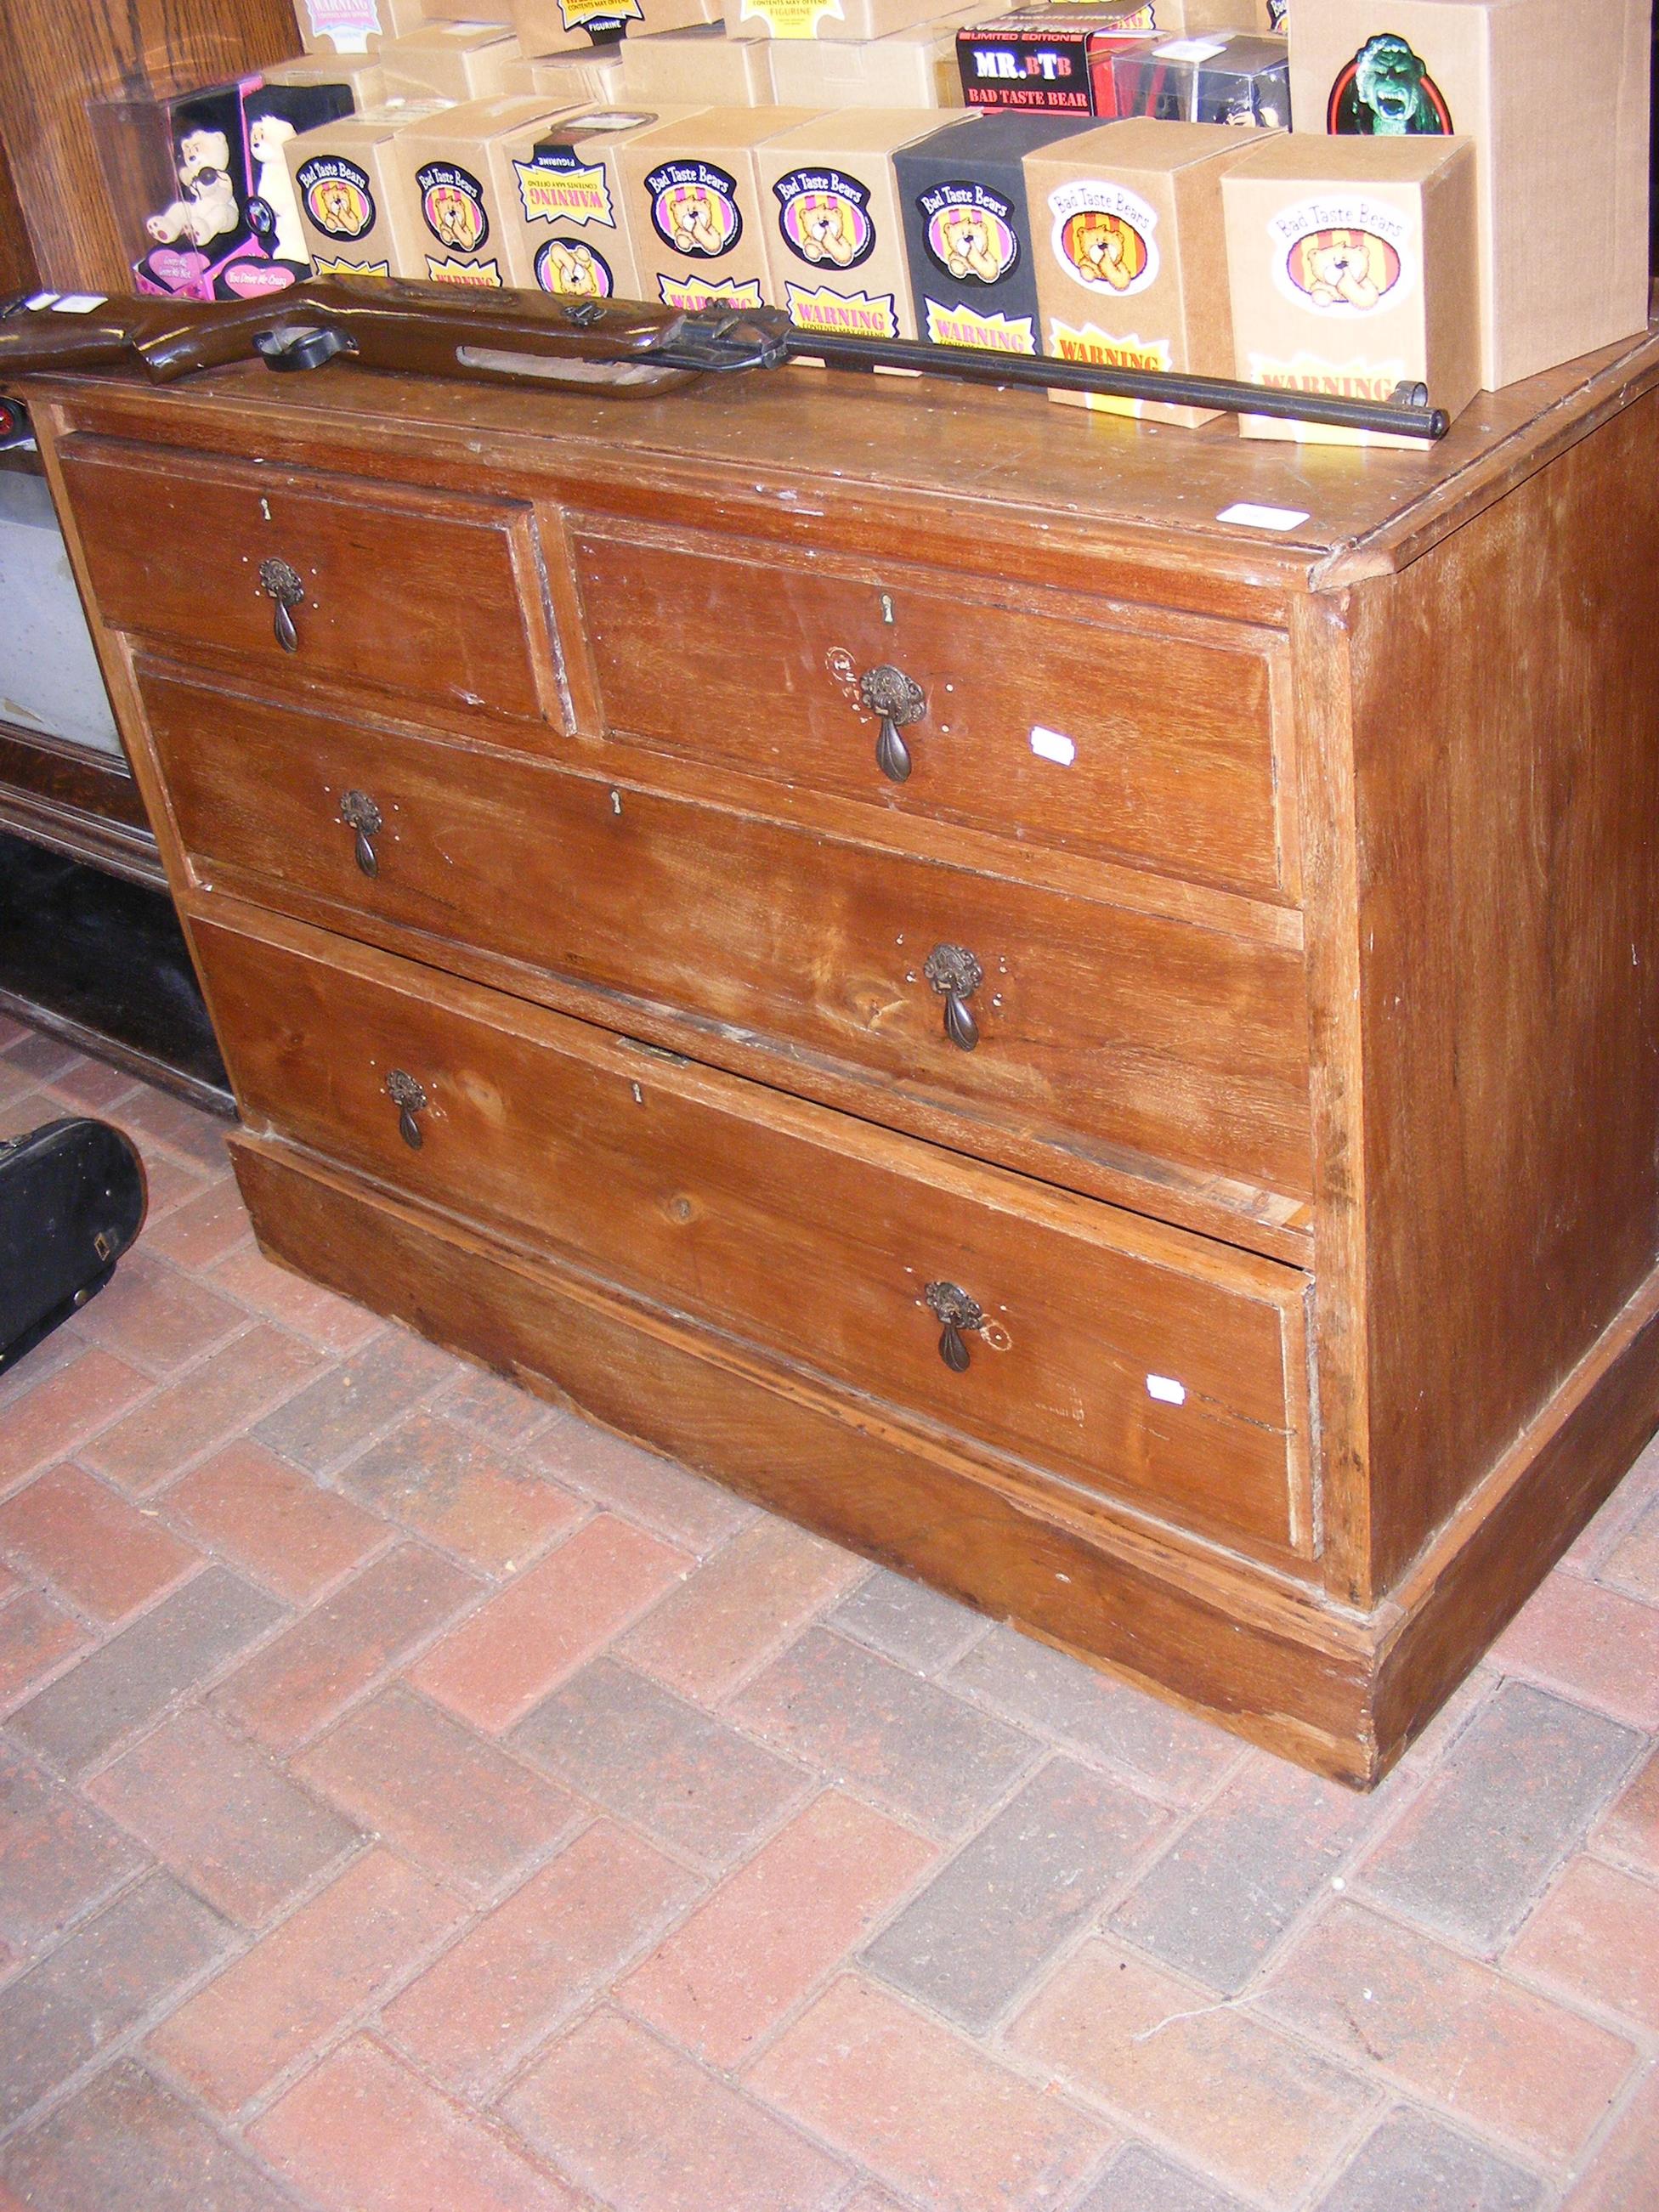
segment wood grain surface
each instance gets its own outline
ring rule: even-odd
[[[307,689],[318,680],[348,678],[455,708],[537,718],[554,690],[526,509],[483,500],[407,501],[394,489],[239,465],[168,462],[94,440],[71,443],[63,462],[93,555],[94,590],[109,621],[141,635],[227,649],[258,659],[269,678]],[[291,611],[297,644],[285,652],[276,632],[276,604],[260,573],[273,559],[294,572],[304,597]]]
[[[190,89],[242,76],[300,52],[300,41],[290,0],[7,0],[0,29],[0,130],[40,281],[63,289],[131,291],[132,261],[149,242],[109,204],[88,107],[97,100]]]
[[[257,1130],[239,1161],[260,1236],[285,1257],[829,1530],[1351,1779],[1375,1780],[1559,1554],[1659,1416],[1659,636],[1646,608],[1659,541],[1659,343],[1646,339],[1478,404],[1436,454],[1299,453],[914,384],[861,395],[805,373],[624,409],[332,371],[296,386],[237,370],[164,394],[109,376],[40,387],[46,451],[135,767]],[[319,651],[278,655],[258,623],[188,608],[260,543],[265,501],[316,538]],[[870,721],[817,678],[825,650],[874,654],[926,678],[915,792],[872,793]],[[969,946],[988,982],[977,1050],[949,1046],[917,963],[937,940]],[[918,1285],[954,1279],[1007,1332],[951,1372]],[[1074,820],[1030,785],[1035,695],[1047,725],[1090,744]],[[1304,515],[1282,532],[1217,526],[1222,488]],[[368,878],[341,811],[346,787],[370,793],[384,817]],[[396,1066],[422,1085],[422,1145],[408,1147],[383,1085]],[[455,547],[493,547],[489,588],[465,599]],[[185,579],[142,591],[145,527]]]
[[[781,1086],[810,1089],[813,1066],[832,1062],[872,1087],[860,1110],[902,1121],[905,1098],[959,1108],[978,1121],[993,1158],[999,1124],[1066,1149],[1047,1172],[1068,1182],[1070,1158],[1096,1154],[1155,1177],[1164,1164],[1301,1201],[1310,1191],[1304,981],[1297,952],[961,866],[945,866],[742,811],[698,805],[621,780],[444,745],[245,696],[232,713],[221,692],[151,671],[140,682],[185,845],[214,881],[228,867],[259,878],[261,902],[290,907],[289,888],[332,902],[337,927],[355,935],[365,914],[405,931],[404,949],[441,962],[443,942],[491,951],[564,983],[563,1005],[623,1029],[641,1002],[690,1018],[686,1048],[718,1060],[728,1035],[769,1045]],[[951,1044],[925,963],[941,944],[972,951],[986,979],[971,998],[981,1034],[971,1052]],[[373,878],[363,873],[340,804],[351,789],[371,797],[382,818]]]

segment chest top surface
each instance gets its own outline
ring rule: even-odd
[[[101,425],[183,443],[222,441],[252,457],[289,458],[309,440],[350,455],[370,474],[411,449],[475,466],[495,481],[597,473],[645,488],[684,486],[793,508],[803,522],[831,510],[954,517],[957,529],[992,533],[1004,522],[1126,547],[1158,544],[1160,556],[1325,589],[1402,568],[1659,380],[1659,325],[1644,335],[1496,394],[1480,393],[1441,444],[1416,450],[1346,448],[1241,441],[1228,417],[1193,432],[1053,407],[1039,393],[794,368],[717,379],[660,398],[622,401],[335,369],[274,382],[257,363],[210,374],[161,392],[129,376],[63,380],[45,389],[71,404],[90,400]],[[1277,511],[1277,526],[1219,520],[1239,506]]]

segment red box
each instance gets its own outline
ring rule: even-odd
[[[1145,43],[1153,27],[1153,6],[1127,0],[1122,6],[1031,6],[957,31],[957,63],[966,106],[1114,118],[1117,115],[1112,57]]]

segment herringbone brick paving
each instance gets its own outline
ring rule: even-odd
[[[83,1107],[128,1126],[149,1164],[151,1224],[112,1288],[0,1385],[0,2212],[1652,2212],[1659,2189],[1659,1447],[1652,1449],[1424,1741],[1369,1801],[1321,1782],[817,1540],[268,1265],[254,1250],[213,1122],[0,1019],[0,1135]]]

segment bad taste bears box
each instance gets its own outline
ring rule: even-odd
[[[725,0],[725,20],[727,34],[734,38],[869,40],[916,27],[939,15],[939,0]]]
[[[961,26],[1000,13],[999,0],[985,0],[987,3],[867,41],[826,40],[731,43],[769,54],[775,97],[781,101],[820,107],[957,108],[964,105],[957,58],[957,35]]]
[[[1643,330],[1648,301],[1648,150],[1651,0],[1404,0],[1384,8],[1375,0],[1297,0],[1291,16],[1291,97],[1297,130],[1377,139],[1457,133],[1474,142],[1477,169],[1482,382],[1492,391]]]
[[[284,149],[312,267],[319,275],[356,274],[388,276],[419,264],[421,232],[417,221],[407,214],[396,185],[389,153],[398,132],[442,112],[441,103],[388,107],[341,119],[289,143]]]
[[[665,33],[720,20],[720,0],[514,0],[513,22],[522,49],[527,56],[541,57],[631,36]]]
[[[539,133],[526,155],[509,149],[510,181],[500,190],[507,281],[511,286],[573,297],[643,298],[646,289],[633,239],[620,159],[624,149],[664,131],[681,131],[700,111],[683,104],[661,109],[588,112],[561,119]]]
[[[627,196],[627,218],[641,270],[642,296],[662,304],[694,308],[711,300],[744,307],[766,303],[770,292],[766,244],[767,212],[763,204],[755,154],[768,139],[813,118],[809,109],[773,108],[706,110],[686,123],[644,134],[620,152]]]
[[[529,91],[544,99],[550,111],[565,112],[581,105],[620,106],[626,100],[622,60],[628,42],[620,42],[528,61],[523,65]]]
[[[337,105],[338,112],[363,112],[385,104],[384,72],[376,56],[339,56],[319,52],[265,69],[263,78],[266,86],[307,91],[340,86],[349,96],[344,103]]]
[[[987,347],[1028,356],[1038,351],[1038,309],[1033,237],[1024,174],[1024,159],[1062,138],[1097,127],[1088,117],[1039,116],[1012,111],[975,110],[892,155],[905,228],[907,258],[919,337],[935,343]]]
[[[618,47],[621,96],[631,102],[650,105],[668,101],[706,106],[759,106],[783,97],[775,93],[772,59],[775,42],[728,40],[721,24],[709,23],[676,32],[626,40]],[[817,104],[810,100],[798,103],[792,94],[784,104]]]
[[[1234,356],[1221,186],[1224,172],[1267,139],[1266,132],[1210,125],[1166,124],[1138,118],[1090,131],[1028,155],[1024,166],[1035,243],[1043,353],[1121,368],[1232,377]],[[1095,395],[1052,392],[1061,403],[1192,428],[1215,418],[1212,411]]]
[[[1252,30],[1282,33],[1287,29],[1290,0],[1155,0],[1159,32],[1197,35],[1221,32]]]
[[[1153,6],[1149,3],[1098,8],[1066,4],[1027,6],[957,31],[957,62],[964,102],[969,106],[1007,107],[1111,118],[1117,113],[1111,58],[1159,27]]]
[[[757,154],[773,301],[803,330],[881,339],[915,338],[917,333],[908,282],[902,222],[891,157],[897,149],[939,131],[939,114],[927,109],[866,110],[824,115],[769,139]]]
[[[525,58],[514,36],[498,25],[475,23],[428,23],[420,30],[381,45],[380,57],[388,97],[439,99],[457,104],[521,90],[518,79]]]
[[[1455,416],[1480,387],[1479,331],[1470,308],[1476,266],[1475,157],[1468,143],[1429,137],[1364,140],[1278,135],[1230,167],[1222,177],[1237,374],[1245,381],[1385,401],[1401,381],[1426,383],[1431,403]],[[1389,435],[1246,416],[1239,423],[1243,435],[1329,444],[1410,443]]]
[[[393,270],[404,277],[491,288],[507,284],[504,244],[510,213],[516,210],[515,162],[531,159],[535,146],[556,119],[536,96],[510,95],[449,106],[398,134],[388,157],[394,191],[404,210],[403,234],[416,237],[416,256]]]
[[[419,29],[427,17],[422,0],[295,0],[295,12],[302,45],[307,52],[326,52],[342,55],[365,54],[374,51],[383,41]]]

